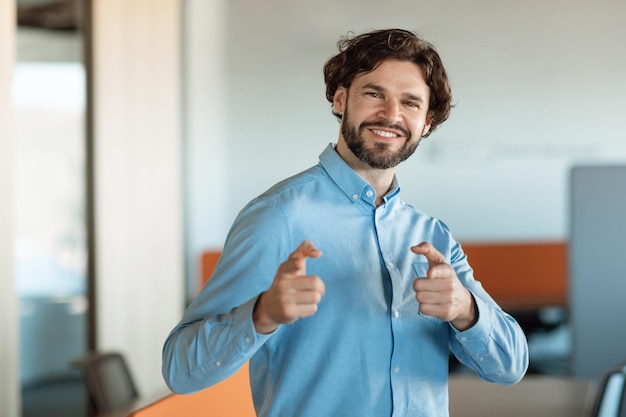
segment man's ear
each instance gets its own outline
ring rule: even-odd
[[[421,136],[423,137],[429,133],[432,125],[433,117],[434,116],[432,112],[429,112],[427,116]]]
[[[335,112],[339,114],[343,114],[347,97],[347,90],[343,86],[339,86],[335,92],[333,99],[333,108]]]

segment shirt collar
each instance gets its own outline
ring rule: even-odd
[[[400,190],[400,187],[399,182],[395,173],[393,178],[392,183],[388,192],[383,198],[386,202],[387,201],[392,198],[399,194]]]
[[[371,185],[354,171],[340,156],[336,151],[334,144],[330,143],[321,154],[319,158],[322,167],[347,197],[353,202],[357,201],[361,198],[373,204],[375,197],[375,191]],[[397,195],[400,190],[399,183],[395,174],[389,191],[383,199],[387,201]]]

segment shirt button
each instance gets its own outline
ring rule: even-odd
[[[394,264],[392,261],[387,261],[387,266],[391,268],[395,265]]]
[[[357,200],[359,198],[358,194],[353,194],[352,197],[353,200]]]
[[[220,361],[216,361],[215,364],[216,367],[221,367],[221,363]]]
[[[396,366],[396,368],[395,366],[393,370],[394,372],[395,373],[399,373],[400,369],[400,368]]]
[[[398,310],[395,310],[394,313],[393,312],[395,318],[398,318],[400,314]]]
[[[366,193],[367,197],[372,197],[374,193],[373,192],[372,190],[368,190]]]
[[[247,344],[251,344],[252,341],[250,337],[245,337],[245,339],[244,339]]]

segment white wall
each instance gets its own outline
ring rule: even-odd
[[[15,2],[11,0],[0,0],[0,197],[0,333],[1,337],[0,348],[0,416],[15,417],[21,414],[19,390],[18,310],[13,265],[13,248],[14,188],[13,184],[14,176],[13,169],[14,163],[13,112],[11,104],[11,85],[15,51]]]
[[[449,121],[421,145],[414,157],[400,168],[404,200],[446,221],[460,240],[478,241],[561,240],[568,238],[567,183],[569,168],[577,162],[592,160],[626,160],[626,129],[622,121],[626,108],[626,54],[624,50],[626,2],[614,0],[564,0],[509,2],[451,0],[445,3],[413,0],[374,1],[370,0],[295,2],[288,0],[257,1],[243,0],[228,2],[226,27],[225,126],[224,172],[211,178],[225,186],[227,210],[219,222],[228,226],[245,203],[277,181],[315,164],[325,144],[336,141],[338,126],[325,99],[321,65],[336,52],[335,42],[346,32],[396,26],[414,30],[436,45],[447,67],[456,104]],[[215,245],[225,236],[212,235]],[[206,50],[196,49],[195,54],[206,54]]]
[[[182,312],[184,297],[182,200],[181,62],[181,6],[179,0],[97,0],[93,2],[94,36],[94,98],[96,202],[97,338],[99,350],[120,350],[126,355],[141,392],[147,394],[165,387],[161,374],[161,349],[166,336],[179,319]]]
[[[199,276],[199,254],[208,249],[220,248],[229,225],[223,220],[228,217],[228,185],[224,179],[228,162],[226,158],[226,90],[224,81],[226,77],[225,66],[227,40],[226,35],[226,0],[186,0],[183,4],[183,44],[184,109],[185,143],[184,152],[185,168],[185,216],[187,228],[185,234],[189,297],[196,293]]]

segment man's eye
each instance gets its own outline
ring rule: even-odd
[[[414,102],[406,102],[406,106],[409,108],[414,109],[412,110],[417,110],[421,109],[421,107],[420,103]]]
[[[376,98],[380,97],[380,95],[376,92],[366,92],[366,96],[367,95],[371,97]]]

